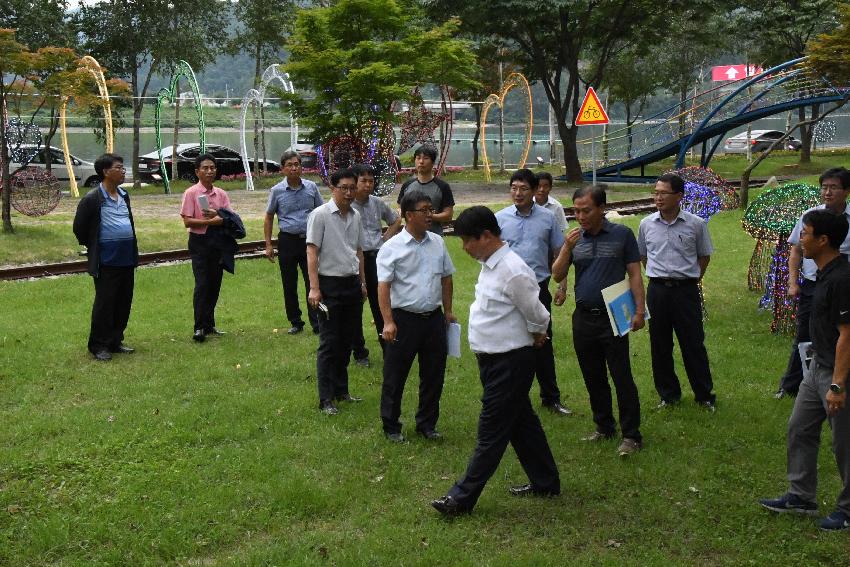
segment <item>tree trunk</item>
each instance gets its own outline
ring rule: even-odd
[[[558,128],[559,133],[564,149],[564,161],[566,169],[567,181],[572,182],[581,182],[583,179],[582,174],[582,170],[578,155],[576,142],[577,138],[577,127],[573,126],[569,128],[566,124],[559,121]]]
[[[631,112],[631,104],[626,104],[626,115],[627,137],[627,159],[631,159],[632,155],[633,139],[632,131]]]
[[[52,170],[52,152],[48,151],[51,145],[52,139],[58,127],[58,123],[59,117],[55,105],[51,106],[50,121],[50,125],[47,132],[44,137],[46,149],[45,170],[50,174]]]
[[[811,157],[812,145],[814,137],[814,130],[820,111],[819,105],[813,105],[810,118],[811,123],[800,127],[800,138],[802,145],[800,149],[800,155],[799,164],[805,164],[811,163]],[[807,122],[805,107],[800,107],[799,112],[800,122]]]
[[[0,73],[0,177],[2,180],[2,221],[4,233],[14,233],[14,229],[11,220],[10,182],[9,159],[7,145],[2,141],[6,139],[6,97],[5,86],[2,82],[3,78]]]
[[[473,162],[473,170],[479,170],[479,154],[478,143],[480,135],[481,125],[481,106],[475,104],[474,108],[476,119],[476,128],[472,142]]]
[[[679,138],[684,137],[686,132],[686,109],[685,104],[687,97],[688,86],[683,83],[680,87],[679,117],[678,120],[678,134]]]

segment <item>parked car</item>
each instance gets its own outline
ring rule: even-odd
[[[286,151],[295,151],[300,155],[303,168],[317,168],[317,153],[315,147],[311,144],[300,139],[294,146],[290,146]]]
[[[761,152],[766,150],[778,139],[785,135],[783,131],[769,130],[752,130],[750,134],[750,144],[752,152]],[[747,133],[744,132],[727,139],[723,147],[725,153],[746,153],[747,149]],[[792,136],[785,140],[781,149],[796,151],[800,149],[802,143]]]
[[[241,155],[236,151],[228,147],[214,144],[207,144],[205,150],[216,158],[217,166],[217,179],[226,175],[236,175],[245,173]],[[178,178],[197,183],[194,160],[200,155],[200,144],[194,143],[183,143],[176,147],[177,158]],[[139,177],[142,182],[158,182],[162,180],[159,153],[154,151],[139,157]],[[169,176],[172,174],[172,146],[167,146],[162,149],[162,154]],[[272,172],[280,172],[280,163],[271,160],[266,160],[266,170]]]
[[[64,153],[61,148],[42,146],[26,166],[46,169],[46,164],[50,163],[50,173],[62,184],[66,186],[69,182],[69,177],[64,158]],[[86,161],[71,155],[75,178],[78,184],[88,187],[94,187],[98,185],[99,181],[92,162]],[[24,166],[23,164],[10,160],[10,174]],[[37,146],[31,145],[22,145],[21,150],[25,151],[29,148],[30,152],[36,152]]]

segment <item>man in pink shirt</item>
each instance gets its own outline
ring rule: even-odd
[[[199,182],[187,189],[184,193],[180,212],[184,225],[189,231],[188,248],[190,252],[195,283],[193,299],[194,315],[194,328],[193,341],[203,342],[207,336],[220,336],[225,334],[216,328],[214,312],[219,295],[223,273],[221,261],[221,249],[213,245],[217,231],[222,230],[223,218],[217,214],[220,208],[230,208],[230,202],[227,192],[213,185],[217,172],[216,159],[209,154],[201,154],[195,161],[196,172]]]

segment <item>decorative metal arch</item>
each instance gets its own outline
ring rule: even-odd
[[[98,62],[93,57],[86,55],[80,59],[81,66],[91,74],[95,81],[104,110],[106,139],[105,149],[107,153],[112,153],[114,149],[113,127],[111,107],[108,90],[102,68]],[[70,189],[73,196],[78,198],[79,194],[68,145],[66,121],[66,111],[70,96],[63,96],[60,111],[61,138],[64,159],[69,178]]]
[[[251,175],[250,164],[248,157],[246,139],[246,119],[249,106],[253,103],[262,106],[266,91],[272,82],[276,80],[280,82],[285,92],[294,94],[294,89],[289,73],[281,72],[279,64],[272,64],[264,70],[259,90],[251,88],[242,99],[240,117],[240,148],[243,165],[246,175],[246,190],[250,191],[254,190],[253,176]],[[298,126],[294,115],[290,112],[292,145],[297,144],[298,136]],[[264,123],[261,128],[265,129]]]
[[[491,182],[490,165],[486,148],[486,120],[488,111],[493,105],[497,105],[503,112],[505,98],[510,90],[517,87],[524,87],[526,92],[528,109],[528,119],[526,125],[526,143],[518,165],[519,169],[525,166],[532,141],[533,119],[533,106],[530,86],[527,80],[521,73],[511,73],[507,78],[499,95],[491,94],[484,100],[481,116],[481,136],[482,154],[485,171],[485,178],[486,182]]]
[[[161,171],[165,189],[165,193],[170,193],[169,173],[163,159],[161,135],[161,109],[163,101],[173,101],[175,97],[174,91],[180,78],[185,78],[189,83],[193,94],[195,110],[197,111],[201,154],[205,152],[205,127],[203,109],[197,81],[192,67],[185,60],[180,60],[173,71],[168,88],[161,88],[157,95],[157,100],[155,110],[155,127],[157,148]],[[172,156],[173,161],[178,157]]]

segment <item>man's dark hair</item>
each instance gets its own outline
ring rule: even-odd
[[[487,230],[496,237],[500,236],[501,232],[498,222],[494,213],[490,209],[485,206],[477,205],[464,210],[460,214],[454,222],[454,234],[461,237],[465,236],[477,239]]]
[[[823,184],[824,180],[829,179],[837,179],[841,184],[843,189],[846,190],[850,189],[850,171],[843,167],[837,167],[826,170],[819,178],[819,184]]]
[[[845,239],[850,228],[850,224],[844,214],[837,214],[828,209],[815,209],[805,214],[802,219],[802,223],[807,226],[811,227],[813,236],[817,237],[822,236],[827,236],[830,248],[838,250]]]
[[[94,168],[98,177],[102,182],[105,177],[105,170],[112,168],[115,163],[124,163],[123,157],[113,153],[106,153],[97,158],[94,163]]]
[[[217,163],[216,158],[212,155],[208,153],[203,153],[196,158],[194,162],[194,166],[196,170],[200,168],[201,164],[205,161],[212,161],[217,168]]]
[[[607,197],[606,192],[607,186],[603,184],[598,184],[596,185],[590,185],[582,187],[576,190],[572,198],[573,202],[577,199],[589,195],[596,206],[603,207],[607,204]]]
[[[673,173],[665,173],[658,178],[658,181],[669,184],[673,193],[684,193],[685,189],[685,183],[683,179],[679,176]]]
[[[401,213],[403,217],[408,212],[414,211],[416,209],[416,205],[422,202],[427,202],[432,205],[432,199],[423,192],[415,189],[414,191],[406,192],[402,198],[400,204]]]
[[[523,168],[516,170],[511,176],[510,181],[511,185],[514,181],[519,181],[526,182],[533,191],[537,188],[538,182],[536,175],[531,170]]]
[[[356,180],[356,176],[353,171],[349,168],[343,168],[345,169],[340,169],[332,173],[330,177],[330,185],[333,187],[337,187],[342,179],[348,178]]]
[[[437,162],[437,152],[436,148],[430,145],[420,145],[414,152],[414,158],[420,155],[423,155],[430,158],[432,162]]]
[[[553,176],[548,172],[543,171],[545,172],[540,172],[536,174],[536,176],[538,183],[538,187],[541,180],[547,180],[549,183],[550,187],[554,185]]]
[[[281,156],[280,163],[281,167],[287,160],[294,158],[298,158],[300,164],[301,159],[300,154],[293,150],[285,150]]]
[[[368,164],[361,163],[355,165],[351,168],[355,175],[357,180],[362,176],[366,175],[370,176],[375,177],[375,169],[372,165]]]

